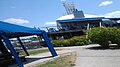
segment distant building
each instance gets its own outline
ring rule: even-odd
[[[56,22],[57,22],[57,27],[59,31],[55,32],[53,32],[49,33],[52,39],[57,39],[58,37],[62,37],[66,39],[67,38],[69,38],[75,36],[79,36],[84,34],[83,31],[84,30],[89,29],[95,27],[103,27],[101,26],[108,27],[120,27],[120,18],[112,18],[98,17],[89,18],[85,18],[83,11],[79,11],[75,8],[74,4],[65,2],[63,2],[63,6],[65,7],[67,15],[63,16],[59,18],[58,18]]]
[[[78,18],[63,20],[57,20],[57,26],[60,31],[63,30],[61,31],[75,30],[83,30],[88,28],[99,27],[103,26],[106,27],[120,27],[120,20],[119,22],[120,18],[108,18],[100,17],[98,18]]]
[[[114,26],[119,27],[120,20],[119,22],[120,18],[112,18],[98,17],[89,18],[85,18],[83,11],[78,11],[75,7],[73,3],[70,3],[63,1],[63,5],[65,8],[67,15],[61,17],[57,19],[57,28],[60,30],[65,30],[63,31],[68,30],[80,30],[87,29],[88,24],[89,26],[89,28],[103,26],[109,27],[113,27]]]

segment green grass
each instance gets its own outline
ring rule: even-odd
[[[76,59],[76,55],[74,54],[69,55],[64,57],[61,57],[53,61],[49,62],[48,63],[36,66],[37,67],[74,67],[76,65],[74,64]]]
[[[43,49],[41,50],[34,50],[28,51],[29,55],[34,55],[46,52],[50,52],[49,51],[48,49]],[[19,56],[20,55],[21,56],[22,54],[22,56],[27,54],[24,53],[26,52],[20,52]],[[59,50],[61,49],[57,49],[55,50]]]
[[[44,50],[39,50],[29,51],[30,56],[31,55],[35,55],[41,53],[48,52],[50,50],[46,49],[42,49]]]

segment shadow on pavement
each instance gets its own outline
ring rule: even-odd
[[[27,64],[38,60],[49,58],[53,57],[54,56],[50,56],[46,57],[34,57],[26,58],[27,61],[25,62],[23,62],[23,64]],[[12,64],[7,67],[17,67],[17,64]]]
[[[84,49],[96,50],[105,50],[109,49],[113,50],[120,49],[120,48],[117,47],[117,45],[110,45],[108,49],[107,47],[106,49],[100,46],[97,46],[87,47]]]
[[[38,57],[26,58],[27,61],[23,63],[25,64],[29,63],[42,59],[50,58],[54,56],[49,56],[47,57],[42,57],[40,58]]]

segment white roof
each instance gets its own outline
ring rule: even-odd
[[[74,18],[74,15],[72,14],[68,15],[66,15],[58,18],[57,20],[61,20],[72,19]]]
[[[74,15],[72,14],[68,15],[66,15],[58,18],[57,20],[62,20],[73,19],[74,17]],[[99,17],[103,17],[101,16],[96,15],[84,14],[85,16],[85,18],[92,18]]]

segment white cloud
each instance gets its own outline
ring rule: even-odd
[[[13,8],[13,9],[17,7],[12,6],[11,8]]]
[[[103,16],[107,17],[108,18],[120,18],[120,11],[115,11],[113,12],[104,14]]]
[[[67,0],[61,0],[62,2]]]
[[[120,11],[114,11],[109,13],[98,15],[86,14],[85,15],[86,18],[95,17],[100,17],[113,18],[120,18]]]
[[[47,22],[44,24],[49,25],[56,25],[56,22]]]
[[[28,20],[20,19],[13,18],[9,18],[2,21],[4,21],[10,23],[22,25],[28,23],[30,22]]]
[[[113,3],[112,1],[105,1],[101,3],[100,2],[99,6],[105,6],[109,5]]]

